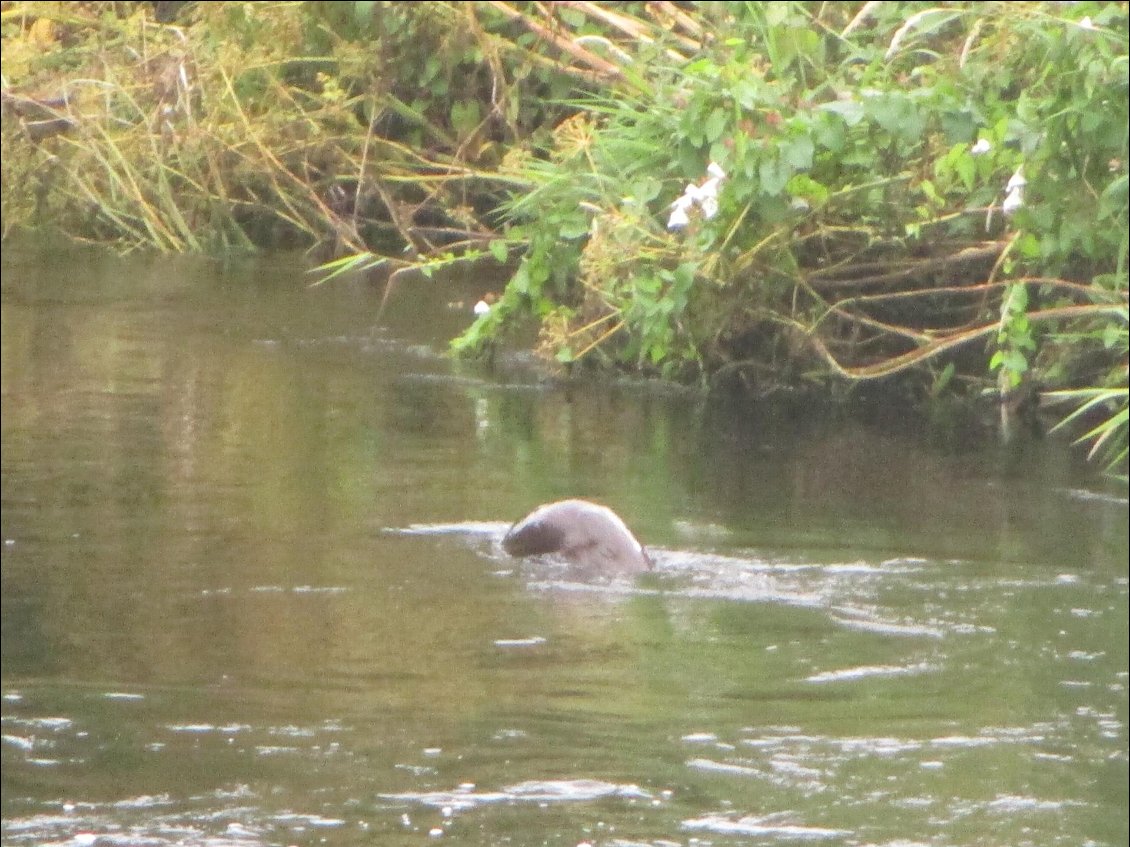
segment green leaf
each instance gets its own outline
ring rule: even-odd
[[[683,262],[675,270],[673,276],[674,284],[677,290],[686,291],[690,289],[694,282],[698,268],[698,262]]]
[[[524,260],[512,277],[507,285],[507,289],[519,294],[527,294],[530,290],[530,285],[529,266],[528,261]]]
[[[725,111],[719,107],[714,109],[705,121],[704,129],[706,141],[712,143],[718,140],[722,136],[727,124],[727,117]]]
[[[967,191],[972,191],[975,184],[975,163],[973,158],[969,153],[964,153],[956,157],[953,163],[955,171],[961,180]]]
[[[470,135],[477,127],[481,119],[481,114],[478,102],[474,100],[458,100],[451,104],[450,119],[452,128],[462,137]]]
[[[571,240],[579,238],[588,235],[591,230],[591,224],[588,215],[583,212],[576,212],[578,213],[568,216],[560,222],[559,234],[562,239]]]
[[[638,292],[653,297],[659,294],[662,288],[662,282],[657,276],[650,274],[641,274],[635,278],[635,285]]]
[[[694,60],[683,67],[683,72],[685,76],[692,77],[701,75],[709,77],[717,74],[717,66],[712,59],[706,57]]]
[[[633,183],[632,187],[631,196],[640,203],[645,204],[649,203],[659,195],[663,188],[663,183],[658,179],[651,177],[645,177]]]
[[[354,20],[360,25],[366,25],[372,20],[376,4],[375,0],[356,0],[353,4]]]
[[[508,258],[508,246],[506,241],[502,239],[494,239],[488,243],[488,249],[495,260],[500,264],[505,264]]]
[[[1016,249],[1019,255],[1027,259],[1037,259],[1042,253],[1039,239],[1033,232],[1026,232],[1019,237],[1016,243]]]
[[[827,103],[821,104],[819,108],[838,115],[842,118],[848,127],[852,127],[858,124],[863,118],[865,113],[863,105],[857,101],[853,100],[837,100]]]
[[[790,165],[794,171],[801,171],[810,169],[812,165],[815,146],[810,136],[801,134],[782,143],[779,148],[782,161]]]
[[[931,390],[931,395],[937,397],[949,384],[955,372],[955,366],[951,361],[945,367],[941,373],[935,379],[934,384]]]
[[[788,192],[794,197],[803,198],[809,201],[812,205],[816,206],[824,204],[830,195],[829,188],[806,173],[800,173],[793,176],[788,183]]]
[[[845,122],[841,117],[833,115],[820,115],[818,120],[813,123],[813,130],[816,141],[819,146],[833,153],[838,153],[843,150],[847,140],[847,134]]]
[[[760,98],[760,88],[756,77],[752,76],[745,76],[733,85],[732,93],[741,109],[752,110],[758,105]]]
[[[892,136],[913,143],[921,143],[925,124],[919,109],[911,99],[902,93],[886,93],[870,97],[865,101],[864,110],[878,125]]]
[[[761,193],[772,197],[781,194],[791,175],[786,166],[774,158],[765,158],[759,163],[758,174]]]
[[[1028,370],[1029,366],[1028,360],[1021,351],[1018,350],[1006,351],[1002,364],[1005,370],[1011,373],[1022,374]]]

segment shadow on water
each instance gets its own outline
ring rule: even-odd
[[[1127,508],[1125,492],[1091,476],[1062,445],[1043,443],[1005,461],[994,449],[931,445],[916,433],[782,410],[740,408],[646,383],[554,385],[522,355],[505,355],[495,371],[446,359],[443,346],[471,317],[450,301],[474,302],[490,283],[420,281],[398,291],[378,325],[383,289],[360,280],[310,289],[291,256],[234,265],[19,251],[3,250],[2,391],[2,759],[4,843],[161,845],[352,844],[606,844],[1125,844],[1127,840]],[[539,503],[577,495],[613,505],[655,556],[656,571],[634,580],[581,581],[552,561],[512,561],[497,543],[509,524]]]

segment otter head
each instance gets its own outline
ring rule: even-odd
[[[639,573],[653,568],[650,557],[619,516],[607,507],[579,499],[572,499],[542,505],[512,526],[502,541],[503,548],[509,555],[519,557],[555,553],[586,576],[621,576]]]

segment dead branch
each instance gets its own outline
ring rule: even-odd
[[[501,0],[491,0],[490,5],[504,14],[510,19],[518,22],[547,42],[563,52],[568,54],[585,66],[611,79],[623,80],[623,72],[617,65],[604,59],[576,44],[571,40],[554,32],[538,22],[531,19]]]
[[[816,289],[825,291],[834,289],[855,288],[873,285],[888,285],[949,268],[958,265],[981,261],[995,260],[1007,246],[1007,242],[991,242],[986,245],[966,248],[952,254],[918,261],[888,272],[861,276],[842,276],[844,268],[838,268],[840,275],[835,278],[827,279],[823,277],[831,271],[818,270],[808,274],[807,281]],[[853,269],[849,264],[847,271]]]

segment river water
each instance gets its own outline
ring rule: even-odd
[[[171,258],[130,259],[5,248],[3,253],[2,592],[3,843],[7,845],[673,845],[1127,845],[1128,534],[1126,488],[1103,481],[1062,443],[1044,442],[1016,454],[931,442],[903,429],[740,408],[640,383],[557,387],[509,353],[493,371],[445,358],[445,341],[465,325],[484,282],[401,281],[381,312],[383,287],[354,279],[311,288],[295,257],[225,265]],[[571,495],[609,503],[651,548],[657,572],[630,582],[578,582],[550,562],[512,562],[497,547],[502,531],[538,503]]]

